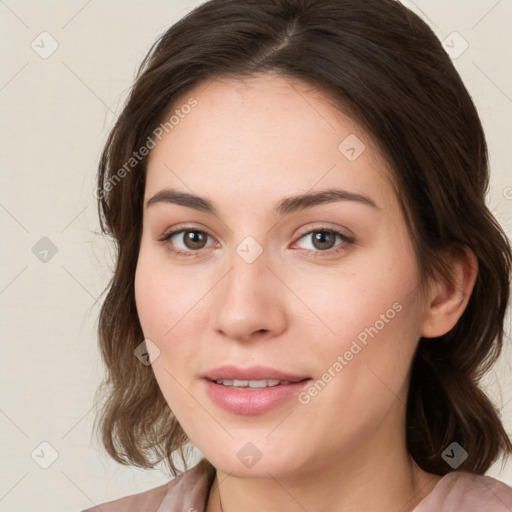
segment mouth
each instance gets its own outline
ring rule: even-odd
[[[232,366],[222,366],[201,375],[206,384],[206,393],[213,403],[225,410],[233,414],[250,416],[262,414],[292,399],[312,381],[311,377],[288,373],[266,367],[259,367],[243,368]]]
[[[200,376],[214,382],[220,381],[229,383],[230,381],[242,383],[240,386],[246,386],[245,382],[253,382],[260,383],[264,381],[271,386],[281,383],[294,383],[311,377],[305,375],[295,374],[264,366],[254,366],[245,368],[232,365],[225,365],[209,370]]]
[[[282,385],[289,385],[293,383],[302,381],[302,379],[295,381],[282,380],[274,379],[252,380],[221,379],[218,379],[214,381],[217,384],[232,388],[241,389],[260,389],[264,388],[277,386]]]

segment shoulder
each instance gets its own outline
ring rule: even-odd
[[[467,512],[510,512],[512,508],[512,487],[492,477],[461,471],[453,471],[443,476],[438,482],[435,487],[412,512],[445,512],[456,510],[463,510]]]
[[[204,510],[215,473],[215,470],[211,464],[203,458],[197,465],[179,475],[169,482],[160,486],[138,493],[100,504],[81,512],[141,512],[159,512],[163,509],[167,512],[180,511],[186,511],[190,509]]]

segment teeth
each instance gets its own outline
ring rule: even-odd
[[[215,381],[217,382],[215,383],[230,387],[240,387],[259,388],[272,387],[281,384],[281,385],[290,384],[290,381],[281,381],[276,379],[254,380],[238,380],[220,379]]]

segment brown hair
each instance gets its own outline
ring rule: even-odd
[[[478,260],[478,277],[466,309],[453,330],[436,339],[420,339],[412,365],[407,408],[407,447],[421,469],[442,476],[451,470],[441,453],[455,440],[469,453],[459,469],[483,475],[500,454],[512,453],[512,445],[494,405],[479,387],[479,381],[500,355],[504,334],[503,324],[508,300],[512,256],[506,236],[484,203],[489,181],[486,141],[477,111],[447,53],[426,23],[395,0],[210,0],[177,22],[155,43],[143,61],[126,104],[107,141],[99,165],[97,197],[102,231],[114,237],[117,247],[116,268],[100,313],[98,332],[101,351],[108,375],[100,390],[106,396],[101,411],[101,437],[106,450],[117,462],[150,468],[164,459],[173,474],[178,473],[171,456],[176,450],[183,457],[188,438],[169,409],[151,369],[134,357],[134,349],[144,340],[134,299],[134,280],[141,234],[146,159],[137,154],[177,100],[193,87],[219,76],[241,78],[272,71],[315,87],[334,100],[338,108],[353,117],[374,139],[393,170],[397,193],[412,236],[423,285],[434,275],[450,277],[445,257],[449,248],[469,246]]]

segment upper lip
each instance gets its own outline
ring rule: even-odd
[[[268,367],[262,366],[255,366],[244,368],[238,367],[231,365],[226,365],[214,368],[202,374],[201,377],[213,381],[224,379],[229,380],[262,380],[273,379],[283,381],[295,382],[310,378],[307,376],[289,373]]]

